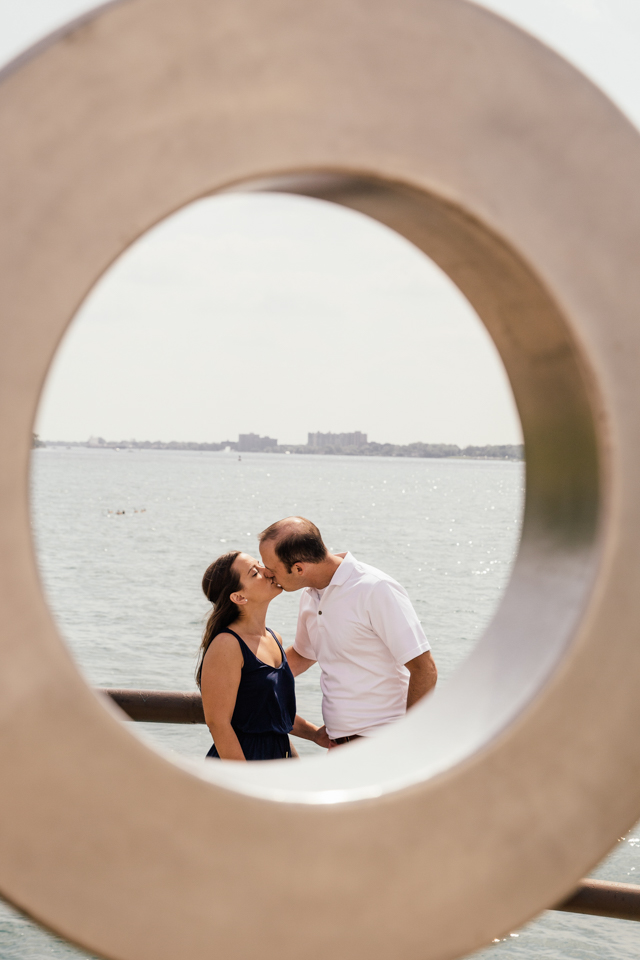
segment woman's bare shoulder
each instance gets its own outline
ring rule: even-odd
[[[230,633],[223,631],[215,636],[211,641],[205,655],[205,659],[230,658],[242,660],[242,652],[240,646],[236,637]]]

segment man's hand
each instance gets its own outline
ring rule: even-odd
[[[328,736],[325,725],[318,728],[313,739],[319,746],[327,749],[331,749],[334,745]]]
[[[405,664],[410,673],[409,685],[407,699],[407,710],[426,695],[435,687],[437,680],[437,669],[430,651],[426,651]]]

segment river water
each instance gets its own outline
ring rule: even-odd
[[[193,670],[207,608],[199,586],[204,569],[219,552],[240,548],[257,556],[257,533],[275,519],[293,513],[309,516],[320,526],[328,546],[335,551],[350,549],[357,557],[385,570],[406,586],[432,645],[442,685],[471,649],[492,615],[507,581],[518,542],[523,498],[523,465],[510,462],[295,456],[227,453],[119,450],[53,447],[34,450],[32,477],[33,524],[43,580],[52,610],[78,664],[92,685],[194,690]],[[629,922],[549,913],[479,954],[485,960],[602,960],[636,960],[640,949],[640,926]],[[48,934],[0,901],[0,957],[4,960],[32,960],[89,956]],[[186,756],[204,756],[211,742],[206,728],[135,724],[136,734]],[[632,883],[640,867],[640,828],[626,835],[592,876]],[[314,668],[298,680],[298,712],[321,723],[318,671]],[[270,624],[289,642],[294,636],[298,597],[285,594],[272,602]],[[303,755],[320,749],[303,741],[296,744]]]

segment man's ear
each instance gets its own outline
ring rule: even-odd
[[[236,592],[230,595],[231,601],[236,604],[239,605],[243,604],[247,602],[247,598],[243,597],[241,593]]]
[[[304,566],[300,563],[297,562],[293,564],[292,570],[295,574],[299,576],[303,576],[305,571],[304,570]]]

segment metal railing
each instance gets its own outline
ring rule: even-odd
[[[99,688],[101,692],[109,696],[131,720],[141,722],[189,724],[205,724],[205,719],[200,693],[175,691],[163,691]],[[634,885],[587,879],[583,880],[572,895],[552,909],[560,911],[635,921],[640,921],[640,885]]]
[[[132,720],[140,722],[186,724],[204,724],[205,720],[200,693],[189,692],[100,688],[101,692],[107,694],[123,711]]]

